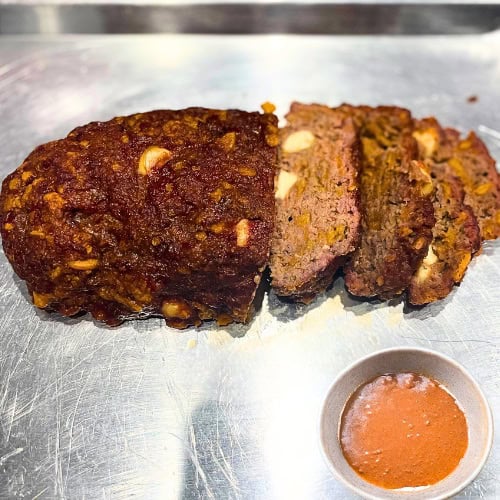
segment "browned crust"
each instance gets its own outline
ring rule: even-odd
[[[340,108],[353,116],[360,130],[363,154],[361,176],[362,221],[361,244],[344,268],[347,288],[353,295],[389,299],[401,293],[407,288],[414,273],[427,253],[428,246],[432,238],[432,228],[435,222],[431,197],[432,184],[425,165],[414,160],[417,156],[417,145],[412,136],[413,123],[410,111],[395,107],[384,107],[372,108],[364,106],[356,107],[344,105]]]
[[[322,105],[293,103],[287,117],[288,125],[281,130],[281,169],[296,175],[296,181],[285,198],[277,201],[277,221],[272,247],[270,266],[273,280],[272,285],[277,294],[296,301],[309,302],[318,294],[330,285],[336,271],[355,248],[359,239],[360,222],[358,185],[359,147],[357,132],[349,116]],[[306,131],[312,141],[309,147],[296,151],[288,151],[294,137]]]
[[[221,111],[197,108],[175,111],[155,111],[86,125],[71,132],[67,138],[40,146],[33,151],[18,169],[4,180],[0,198],[1,228],[4,249],[17,274],[25,281],[36,305],[68,316],[88,310],[97,319],[114,325],[127,318],[164,315],[169,325],[181,328],[214,317],[221,323],[247,320],[253,296],[268,258],[275,206],[273,191],[278,139],[277,120],[272,114],[248,113],[236,110]]]
[[[464,202],[465,194],[462,182],[454,175],[448,161],[454,157],[458,138],[446,133],[434,118],[416,121],[414,135],[419,143],[419,156],[428,166],[435,188],[433,201],[436,219],[436,223],[433,229],[433,239],[428,254],[412,279],[408,292],[408,298],[410,303],[419,305],[429,303],[446,297],[457,283],[461,281],[473,254],[479,250],[481,242],[480,231],[477,220],[471,207]]]

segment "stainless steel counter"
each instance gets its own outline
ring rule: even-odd
[[[431,347],[463,363],[480,382],[492,406],[496,425],[500,428],[500,243],[489,243],[471,265],[462,285],[444,301],[422,309],[406,310],[400,300],[385,304],[355,301],[347,296],[340,279],[329,293],[307,307],[286,306],[270,295],[251,325],[218,329],[211,324],[181,332],[168,329],[159,319],[133,322],[108,330],[86,318],[69,320],[34,310],[27,300],[24,285],[14,276],[2,253],[0,260],[0,497],[49,499],[192,498],[243,499],[353,499],[328,473],[318,446],[318,414],[325,391],[340,370],[363,355],[385,347],[404,345]],[[500,32],[480,35],[429,37],[216,36],[196,35],[0,37],[0,176],[14,169],[36,144],[65,135],[72,127],[89,121],[142,110],[198,105],[255,109],[265,100],[274,101],[282,115],[292,99],[330,103],[393,103],[409,107],[419,116],[434,114],[445,123],[465,130],[475,128],[500,161]],[[500,439],[497,435],[491,457],[478,479],[460,495],[461,498],[500,498]],[[466,101],[471,94],[479,97],[475,104]]]

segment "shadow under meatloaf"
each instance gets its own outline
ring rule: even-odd
[[[416,141],[413,137],[413,122],[410,111],[395,107],[372,107],[342,105],[340,109],[352,116],[360,132],[362,146],[361,189],[361,244],[344,267],[346,287],[352,295],[389,299],[403,292],[409,285],[413,275],[426,255],[432,236],[432,228],[435,222],[432,200],[433,185],[425,164],[414,160],[418,153]]]
[[[276,117],[268,114],[190,108],[177,111],[156,111],[89,124],[74,130],[64,139],[45,144],[34,150],[19,168],[4,180],[0,197],[1,227],[4,250],[16,273],[25,281],[37,307],[53,310],[67,316],[86,310],[97,319],[114,326],[127,318],[163,315],[170,326],[181,328],[212,318],[224,325],[233,320],[244,322],[249,318],[252,300],[268,259],[275,212],[274,183],[279,138]]]
[[[331,282],[335,272],[355,248],[359,239],[360,217],[358,203],[358,190],[359,146],[357,133],[351,118],[325,106],[294,103],[286,117],[289,124],[281,130],[281,168],[277,183],[277,220],[272,246],[270,265],[272,278],[272,285],[277,294],[297,301],[310,302],[316,294],[326,289]]]
[[[463,184],[455,175],[449,163],[454,161],[458,138],[445,132],[434,118],[415,121],[414,136],[419,144],[419,155],[429,169],[435,189],[433,200],[436,223],[433,228],[433,239],[426,256],[412,279],[408,292],[408,298],[410,303],[419,305],[429,303],[446,297],[457,283],[461,281],[473,254],[480,249],[481,242],[480,229],[472,208],[464,202],[465,194]]]

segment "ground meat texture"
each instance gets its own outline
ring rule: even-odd
[[[500,176],[497,170],[495,161],[489,153],[485,145],[474,132],[470,132],[465,139],[461,139],[459,132],[453,129],[445,129],[446,136],[453,150],[448,159],[448,164],[451,168],[454,175],[462,181],[465,192],[465,202],[471,206],[477,218],[481,232],[481,236],[483,240],[497,239],[500,235]]]
[[[275,212],[274,189],[278,139],[277,119],[272,115],[230,110],[224,111],[191,108],[178,111],[156,111],[94,123],[75,129],[64,139],[43,145],[34,150],[19,168],[4,180],[0,197],[1,223],[4,250],[16,273],[25,281],[37,307],[53,310],[68,316],[87,310],[97,319],[113,325],[132,317],[163,315],[170,326],[182,328],[214,317],[221,324],[248,319],[254,294],[268,259]]]
[[[434,118],[416,121],[414,136],[419,144],[419,156],[428,166],[435,188],[433,202],[436,220],[433,230],[433,239],[426,256],[412,279],[408,292],[408,299],[413,304],[426,304],[446,297],[457,283],[461,281],[473,254],[479,250],[481,244],[480,229],[472,208],[464,202],[465,193],[462,182],[456,176],[448,163],[453,157],[456,146],[456,140],[449,141],[450,134],[446,133]]]
[[[426,255],[432,236],[432,228],[435,221],[432,201],[433,185],[425,164],[414,160],[418,153],[416,141],[412,136],[413,122],[409,111],[395,107],[355,107],[344,105],[340,109],[352,116],[360,130],[362,146],[361,191],[362,225],[360,245],[344,268],[346,285],[349,291],[356,296],[375,297],[389,299],[403,292],[409,285],[413,275]]]
[[[358,200],[359,141],[352,118],[325,106],[293,103],[287,117],[288,125],[281,130],[281,168],[277,185],[277,220],[271,255],[272,285],[278,295],[285,296],[298,301],[308,302],[331,283],[334,273],[344,261],[346,256],[354,250],[359,239],[360,219]]]

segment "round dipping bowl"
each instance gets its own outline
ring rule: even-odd
[[[493,424],[491,412],[486,399],[479,386],[463,367],[451,359],[434,351],[416,348],[393,348],[374,353],[356,362],[341,373],[330,388],[322,409],[320,425],[320,436],[323,453],[332,472],[339,481],[359,495],[369,499],[389,499],[404,498],[410,500],[439,499],[451,497],[459,492],[475,479],[487,459],[493,441]],[[350,466],[343,455],[339,439],[340,421],[346,402],[358,387],[380,375],[399,372],[411,372],[420,373],[436,380],[446,388],[454,397],[463,411],[467,419],[469,442],[467,451],[455,470],[443,480],[424,488],[397,490],[385,489],[371,484],[362,479]]]

